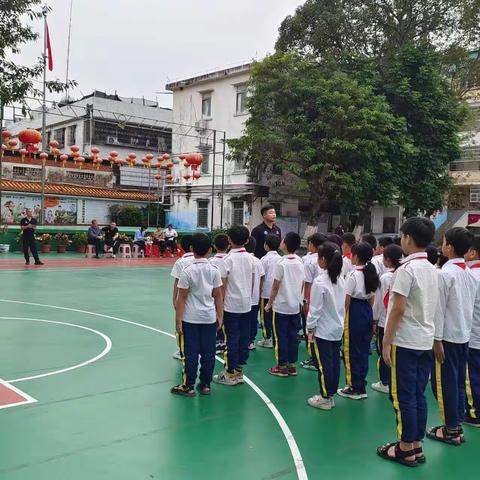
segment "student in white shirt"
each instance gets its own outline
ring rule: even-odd
[[[215,255],[210,259],[210,263],[218,268],[222,279],[226,279],[227,275],[225,263],[225,259],[227,256],[229,245],[228,235],[224,234],[217,234],[214,239]],[[225,340],[224,336],[223,329],[219,329],[217,332],[217,341],[216,352],[218,355],[224,353],[225,347]],[[223,295],[223,288],[222,293]]]
[[[207,235],[200,233],[192,236],[192,248],[195,260],[182,271],[178,284],[178,298],[176,304],[176,330],[182,355],[184,366],[181,384],[172,387],[171,393],[189,397],[195,396],[194,386],[196,382],[199,359],[200,359],[200,373],[197,388],[202,395],[209,395],[215,361],[216,328],[221,328],[223,319],[222,282],[218,269],[209,263],[206,257],[211,253],[211,241]]]
[[[394,243],[393,238],[389,236],[384,236],[379,238],[377,248],[375,249],[374,256],[372,259],[372,263],[374,264],[377,269],[377,272],[380,278],[386,271],[386,268],[383,261],[383,257],[384,249],[388,246]]]
[[[258,316],[260,308],[260,295],[264,280],[265,274],[264,268],[261,260],[254,255],[256,247],[256,241],[254,237],[250,236],[249,240],[245,247],[247,251],[252,257],[253,262],[254,280],[252,295],[250,325],[250,333],[248,349],[251,350],[255,350],[255,341],[258,329]]]
[[[320,268],[318,264],[318,248],[328,240],[326,235],[319,233],[315,233],[309,237],[307,246],[308,252],[302,259],[305,267],[305,275],[303,308],[301,313],[302,323],[302,327],[305,338],[306,349],[308,354],[308,358],[300,362],[300,366],[308,370],[317,370],[314,362],[310,355],[310,351],[308,342],[308,338],[306,328],[306,320],[308,313],[311,287],[315,279],[320,274]]]
[[[273,284],[276,264],[283,258],[279,255],[278,250],[280,246],[281,240],[277,235],[270,234],[266,236],[264,248],[267,253],[261,260],[265,274],[261,292],[260,309],[260,318],[263,338],[258,341],[257,345],[264,348],[273,348],[272,329],[272,311],[265,311],[265,306],[267,305],[271,292]]]
[[[190,264],[194,262],[194,254],[190,250],[191,245],[192,237],[191,235],[184,235],[181,240],[181,244],[182,248],[186,253],[180,258],[176,261],[172,269],[171,275],[174,279],[173,289],[172,296],[172,301],[174,309],[176,308],[176,303],[178,295],[178,290],[177,285],[184,268]],[[181,360],[180,345],[176,345],[179,347],[173,355],[174,359]]]
[[[224,281],[224,332],[226,343],[226,348],[224,356],[225,362],[225,367],[224,371],[213,377],[214,382],[229,386],[233,386],[244,383],[243,374],[243,368],[247,362],[249,354],[248,346],[250,335],[250,318],[252,295],[254,280],[254,265],[252,257],[244,247],[250,236],[248,229],[243,226],[234,226],[229,229],[228,234],[231,249],[225,260],[227,278]]]
[[[339,247],[331,242],[326,242],[318,249],[318,261],[320,269],[320,273],[314,281],[312,286],[310,298],[310,307],[307,319],[308,338],[310,351],[318,371],[318,378],[320,389],[320,395],[315,395],[308,399],[308,404],[317,409],[330,410],[335,406],[334,395],[338,388],[340,373],[340,346],[344,328],[345,306],[345,283],[341,274],[343,263]]]
[[[354,266],[352,264],[352,254],[351,250],[353,246],[356,242],[356,238],[354,234],[350,232],[347,232],[342,235],[342,246],[343,262],[342,275],[345,279],[349,273],[354,270]]]
[[[345,286],[346,292],[345,309],[346,313],[343,344],[343,354],[346,377],[346,386],[336,392],[341,396],[354,400],[367,399],[366,386],[366,379],[368,372],[368,362],[373,329],[373,315],[372,308],[375,292],[379,285],[379,279],[375,268],[371,261],[373,254],[373,250],[370,244],[365,241],[354,245],[352,249],[352,262],[356,269],[347,277]]]
[[[375,296],[375,300],[373,308],[374,314],[374,323],[376,327],[377,350],[379,355],[378,365],[379,381],[372,384],[372,389],[382,393],[389,394],[390,376],[390,369],[383,360],[382,349],[386,319],[387,309],[389,301],[391,284],[394,272],[399,268],[403,254],[401,247],[394,244],[386,246],[383,253],[383,262],[387,272],[380,277],[380,286],[377,290]]]
[[[427,438],[459,446],[464,440],[462,424],[465,416],[466,393],[465,389],[468,348],[471,332],[474,306],[478,288],[478,282],[467,267],[463,256],[469,251],[474,238],[473,234],[464,228],[456,227],[447,231],[444,236],[442,248],[442,253],[448,260],[442,267],[440,271],[440,290],[438,308],[436,317],[434,351],[436,360],[431,377],[433,391],[438,401],[442,425],[428,429]]]
[[[438,270],[428,261],[425,249],[432,241],[436,228],[430,219],[423,217],[413,217],[406,220],[401,229],[402,234],[401,243],[402,249],[407,256],[394,274],[390,293],[385,332],[383,342],[383,357],[387,365],[391,367],[390,397],[396,416],[399,441],[386,444],[377,448],[377,454],[384,459],[413,467],[425,462],[422,446],[422,440],[425,434],[428,410],[425,394],[433,360],[433,346],[435,327],[435,313],[438,300]]]
[[[305,279],[304,266],[300,258],[295,253],[300,246],[301,242],[300,236],[293,232],[289,232],[282,241],[281,248],[285,255],[276,267],[273,286],[269,301],[266,307],[267,312],[273,308],[273,332],[275,339],[275,349],[276,365],[268,370],[270,374],[281,377],[296,376],[297,372],[295,365],[298,359],[298,333],[301,327],[300,310],[302,299],[303,284]]]
[[[468,355],[466,385],[466,395],[467,399],[464,423],[471,426],[480,427],[480,235],[475,235],[472,246],[464,257],[470,270],[477,282],[477,293],[474,306],[472,326]]]

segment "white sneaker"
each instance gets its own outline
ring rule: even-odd
[[[112,254],[112,258],[116,258],[116,255],[114,254]]]
[[[236,386],[238,383],[237,375],[235,374],[229,374],[228,372],[224,371],[219,374],[213,376],[213,381],[216,383],[225,385],[230,386]],[[242,378],[243,380],[243,375]]]
[[[182,360],[182,358],[180,350],[177,350],[172,356],[173,358],[178,360]]]
[[[267,338],[269,339],[262,339],[257,342],[257,346],[265,348],[273,348],[273,339],[271,338]]]
[[[389,392],[389,386],[384,384],[380,381],[379,382],[373,383],[371,386],[372,389],[381,393],[388,394]]]
[[[256,348],[255,343],[251,342],[250,344],[249,342],[248,349],[249,350],[255,350]]]
[[[318,395],[314,395],[314,396],[308,399],[307,402],[309,405],[315,408],[325,410],[330,410],[335,407],[335,404],[333,398],[323,398],[322,396]]]

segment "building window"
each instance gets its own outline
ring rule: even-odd
[[[76,143],[76,132],[77,126],[75,125],[73,125],[68,128],[68,145],[75,145]]]
[[[209,174],[210,170],[210,155],[207,153],[203,153],[203,162],[201,166],[201,173],[204,174]]]
[[[42,168],[39,168],[13,166],[12,177],[15,180],[37,180],[41,179]]]
[[[470,203],[475,204],[480,203],[480,186],[471,186],[470,189]]]
[[[243,114],[248,113],[247,102],[248,97],[247,96],[247,88],[246,84],[242,84],[244,85],[240,85],[236,86],[236,114],[239,115]]]
[[[95,181],[95,174],[87,172],[67,171],[65,175],[65,182],[67,183],[80,184],[93,185]]]
[[[84,121],[83,136],[83,140],[85,144],[90,144],[91,142],[91,124],[90,120],[86,120]]]
[[[232,225],[243,225],[244,223],[244,202],[242,201],[233,201],[232,216]]]
[[[207,200],[198,200],[197,205],[197,228],[208,228],[208,213],[209,201]]]
[[[207,93],[209,94],[203,94],[202,97],[202,117],[205,118],[210,118],[212,113],[212,97],[211,93]]]
[[[65,144],[65,128],[61,128],[61,129],[54,130],[54,140],[56,140],[59,144],[59,148],[64,148]]]

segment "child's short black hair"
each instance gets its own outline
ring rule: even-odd
[[[195,233],[191,238],[191,246],[194,254],[200,257],[204,257],[209,251],[212,245],[210,238],[206,234],[202,233]]]
[[[328,241],[337,245],[340,247],[342,246],[343,242],[342,238],[339,235],[335,234],[331,234],[327,236],[328,240]]]
[[[363,236],[362,234],[361,241],[364,242],[369,243],[374,250],[376,249],[378,245],[377,240],[374,235],[370,234],[364,234]]]
[[[433,222],[429,219],[425,217],[409,217],[403,224],[400,229],[403,235],[406,236],[406,235],[410,236],[417,247],[422,248],[426,248],[432,241],[434,237],[435,231],[435,226]]]
[[[392,243],[392,244],[386,246],[383,253],[384,257],[384,258],[389,260],[393,263],[393,267],[395,270],[400,266],[400,262],[403,256],[403,252],[400,246],[396,245]]]
[[[217,251],[221,251],[223,252],[227,250],[229,245],[228,235],[224,234],[217,234],[214,239],[214,245]]]
[[[254,237],[250,236],[247,243],[246,242],[245,248],[248,253],[254,253],[256,246],[256,240]]]
[[[240,246],[244,246],[248,240],[250,236],[249,229],[244,226],[232,226],[228,231],[228,236],[231,241],[234,245]]]
[[[281,240],[277,235],[272,234],[268,234],[265,239],[265,243],[268,247],[270,251],[278,251],[280,246]]]
[[[347,232],[342,235],[342,242],[345,243],[351,247],[356,243],[356,238],[354,234],[350,232]]]
[[[285,235],[284,240],[283,240],[288,252],[292,254],[296,252],[296,250],[300,247],[301,243],[301,239],[299,235],[294,232],[290,232]]]
[[[445,232],[445,240],[447,245],[451,245],[453,247],[454,251],[459,257],[463,257],[468,251],[473,243],[474,237],[473,233],[462,227],[455,227],[450,229]]]
[[[439,257],[439,251],[437,246],[433,244],[431,244],[426,247],[425,251],[427,254],[427,258],[430,263],[435,266],[437,264]]]
[[[385,237],[381,237],[378,241],[379,246],[384,247],[386,247],[394,243],[392,237],[388,236],[383,236]]]
[[[311,244],[316,248],[320,247],[320,246],[328,240],[327,236],[321,233],[313,233],[307,240],[307,244]]]
[[[192,235],[186,235],[182,236],[180,244],[184,252],[190,252],[190,248],[192,245]]]
[[[474,238],[471,247],[476,253],[479,258],[480,258],[480,235],[474,235]]]

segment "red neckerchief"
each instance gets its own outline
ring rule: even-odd
[[[352,258],[352,253],[350,252],[351,253],[347,253],[343,255],[343,258],[348,258],[350,261]]]
[[[470,269],[473,269],[480,268],[480,262],[478,263],[477,263],[471,266]]]
[[[457,262],[459,263],[455,263],[453,264],[463,269],[464,271],[466,268],[466,263],[464,262]]]

